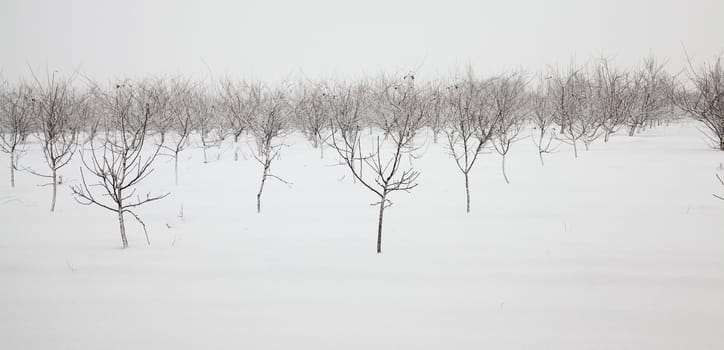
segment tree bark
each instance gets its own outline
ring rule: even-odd
[[[50,211],[53,212],[56,204],[57,186],[57,173],[55,167],[52,171],[52,196],[51,207]]]
[[[502,170],[503,176],[507,184],[510,184],[509,180],[506,173],[505,166],[505,159],[506,159],[505,155],[502,155]]]
[[[10,156],[10,171],[11,187],[15,187],[15,174],[14,169],[15,171],[15,166],[14,159],[15,161],[14,149],[11,149]]]
[[[122,248],[124,249],[128,248],[128,243],[125,230],[125,226],[124,222],[122,206],[120,204],[118,207],[118,217],[121,236],[122,242]]]
[[[376,250],[377,254],[381,254],[382,250],[381,248],[382,246],[382,235],[383,221],[383,217],[384,213],[386,196],[384,195],[383,194],[380,204],[379,212],[378,225],[377,243]]]
[[[469,213],[470,213],[470,198],[469,183],[469,179],[467,171],[465,174],[464,172],[465,181],[466,201],[466,212]]]
[[[178,152],[175,152],[174,155],[174,171],[175,181],[175,185],[178,185]]]
[[[542,166],[544,167],[544,165],[543,152],[541,151],[539,151],[539,158]]]
[[[256,197],[257,199],[257,213],[260,213],[261,209],[260,202],[261,204],[261,197],[263,190],[266,178],[267,178],[269,166],[265,166],[263,171],[263,175],[261,181],[260,187]]]

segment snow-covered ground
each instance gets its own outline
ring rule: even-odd
[[[290,187],[271,179],[264,192],[261,215],[256,213],[255,196],[262,171],[251,157],[233,162],[233,150],[226,144],[220,159],[203,165],[201,149],[191,148],[181,153],[179,185],[173,185],[173,161],[162,157],[142,188],[159,193],[170,190],[171,196],[138,210],[148,225],[152,246],[146,246],[142,228],[127,218],[130,249],[122,250],[116,219],[111,212],[76,204],[68,186],[79,182],[79,160],[64,168],[56,213],[49,213],[51,187],[40,187],[44,179],[20,172],[15,189],[9,186],[8,171],[0,172],[0,349],[576,349],[724,349],[724,203],[711,196],[724,190],[714,176],[724,161],[724,152],[709,149],[693,124],[683,123],[649,130],[634,137],[618,135],[605,144],[600,140],[574,160],[571,147],[563,145],[541,165],[530,139],[514,144],[506,163],[511,184],[506,186],[500,171],[500,156],[485,153],[471,173],[472,212],[466,215],[463,178],[441,144],[430,144],[414,166],[421,171],[420,185],[410,193],[393,193],[393,206],[386,211],[382,255],[375,254],[377,208],[369,205],[375,198],[352,179],[329,149],[323,158],[300,136],[289,137],[281,159],[272,163],[273,172],[294,184]],[[20,161],[39,170],[44,163],[35,144]],[[0,165],[9,162],[3,153]]]

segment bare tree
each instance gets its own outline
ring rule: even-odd
[[[549,90],[550,103],[555,120],[560,127],[561,141],[571,145],[574,150],[574,156],[578,157],[577,141],[584,139],[586,147],[596,136],[600,125],[592,114],[591,97],[591,85],[583,70],[571,65],[566,73],[562,73],[557,70],[551,72]]]
[[[384,212],[392,203],[389,198],[392,193],[398,191],[408,191],[416,187],[419,172],[410,167],[403,167],[403,157],[415,151],[414,140],[417,132],[424,124],[424,103],[412,84],[400,84],[383,78],[371,95],[374,112],[378,121],[387,127],[387,137],[381,139],[378,135],[369,150],[362,151],[360,112],[364,110],[364,101],[365,97],[363,87],[339,86],[330,100],[332,107],[332,144],[343,162],[350,170],[355,179],[378,197],[378,202],[373,204],[379,207],[376,250],[379,255],[382,251],[382,233]]]
[[[207,150],[215,146],[219,146],[227,136],[225,127],[221,118],[220,103],[219,99],[213,94],[200,87],[198,87],[191,92],[189,110],[192,110],[194,128],[197,129],[203,152],[204,163],[208,163]]]
[[[328,97],[328,92],[323,84],[310,82],[304,85],[294,105],[294,111],[300,128],[302,132],[310,142],[314,148],[319,148],[320,152],[320,158],[324,158],[324,145],[330,136],[325,130],[329,124],[329,116],[328,107],[326,100]]]
[[[281,90],[275,90],[273,91],[262,91],[258,112],[249,122],[249,129],[255,141],[255,147],[251,148],[252,154],[256,160],[262,167],[262,175],[259,190],[256,196],[257,208],[257,212],[261,213],[261,198],[267,178],[272,178],[276,179],[288,185],[291,184],[278,176],[271,173],[271,165],[274,160],[278,158],[281,150],[284,145],[281,141],[287,130],[289,121],[289,114],[285,92]]]
[[[447,122],[445,128],[449,150],[458,168],[464,176],[466,199],[466,212],[469,213],[471,200],[469,174],[485,146],[491,139],[495,128],[500,120],[500,116],[489,113],[490,86],[492,80],[479,80],[474,77],[472,71],[468,71],[468,76],[447,88]]]
[[[608,142],[610,136],[618,130],[623,124],[626,118],[630,116],[630,108],[635,95],[630,86],[629,79],[627,74],[616,69],[610,65],[607,59],[603,58],[595,63],[593,75],[593,94],[592,99],[593,106],[592,111],[603,130],[604,142]]]
[[[488,113],[493,119],[498,121],[494,126],[492,134],[492,143],[495,150],[502,156],[501,170],[506,183],[510,183],[506,173],[505,162],[507,154],[512,144],[517,141],[523,127],[523,123],[525,119],[525,108],[528,102],[528,95],[526,91],[527,82],[522,73],[512,73],[502,75],[493,80],[490,88]]]
[[[19,159],[26,149],[25,144],[28,135],[32,132],[33,124],[32,122],[34,103],[31,90],[27,85],[21,85],[7,90],[0,91],[0,150],[8,154],[10,158],[10,179],[11,187],[15,187],[15,173]]]
[[[46,81],[42,82],[36,78],[35,101],[35,118],[40,130],[39,136],[45,161],[51,174],[40,173],[31,169],[27,169],[33,174],[51,179],[52,190],[51,213],[55,208],[59,178],[58,171],[70,162],[76,150],[79,127],[78,118],[76,117],[78,102],[85,97],[77,96],[71,84],[73,79],[72,77],[66,80],[56,78],[55,73],[48,75]]]
[[[158,133],[160,137],[159,144],[164,145],[167,133],[173,130],[174,119],[172,103],[174,103],[173,94],[164,78],[154,78],[142,81],[139,85],[139,93],[145,101],[147,101],[151,110],[151,119],[149,123],[148,131]]]
[[[705,63],[699,70],[695,69],[689,59],[689,67],[686,72],[693,87],[691,92],[687,91],[685,84],[680,83],[675,86],[671,95],[675,105],[707,128],[709,132],[708,136],[711,142],[720,150],[724,151],[724,68],[722,62],[722,55],[718,55],[711,63]]]
[[[670,78],[664,70],[663,64],[656,61],[655,57],[649,57],[644,60],[642,67],[634,75],[632,86],[632,99],[630,108],[626,109],[628,115],[625,121],[629,128],[629,136],[633,136],[636,131],[641,129],[646,123],[667,113],[670,108],[669,97],[667,93],[670,89]]]
[[[228,78],[221,80],[224,114],[227,118],[227,125],[230,127],[234,137],[235,149],[234,161],[238,160],[239,147],[238,144],[239,138],[249,125],[258,108],[261,90],[261,85],[241,82],[235,82]]]
[[[85,205],[95,205],[115,213],[118,218],[123,249],[128,247],[124,218],[124,214],[130,214],[142,225],[146,238],[147,244],[151,245],[146,226],[135,210],[144,204],[164,198],[169,194],[153,195],[148,193],[144,196],[137,195],[138,184],[154,171],[151,165],[159,153],[161,145],[152,146],[148,149],[146,141],[148,126],[152,116],[151,107],[152,99],[145,99],[139,91],[127,82],[116,84],[112,92],[100,93],[98,97],[104,112],[108,114],[105,136],[99,145],[92,145],[89,160],[82,154],[83,167],[80,168],[82,184],[70,187],[79,203]],[[86,179],[84,167],[96,181]],[[99,188],[96,195],[90,188]]]
[[[551,108],[551,100],[548,94],[547,81],[540,77],[537,89],[531,95],[529,100],[531,112],[531,120],[533,124],[532,140],[537,148],[540,161],[542,166],[544,166],[543,154],[552,152],[557,146],[552,145],[555,138],[555,124]]]
[[[172,134],[172,140],[170,144],[160,144],[162,148],[170,153],[174,160],[174,180],[176,185],[178,185],[178,167],[179,155],[188,145],[189,136],[193,130],[193,118],[194,108],[191,89],[193,88],[189,81],[177,79],[172,82],[170,94],[170,107],[173,117],[171,126]]]
[[[431,84],[426,91],[427,95],[425,98],[428,102],[425,112],[425,122],[427,127],[429,127],[433,134],[433,143],[437,144],[438,140],[438,135],[444,130],[445,122],[446,99],[445,90],[440,84]]]

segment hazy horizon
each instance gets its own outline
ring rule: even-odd
[[[230,2],[220,1],[133,1],[121,2],[82,0],[77,1],[11,1],[0,3],[0,42],[5,43],[0,60],[0,74],[10,80],[28,77],[30,70],[78,71],[95,79],[132,78],[153,75],[182,75],[200,78],[225,76],[275,81],[293,77],[319,78],[351,78],[383,72],[394,73],[416,70],[423,79],[449,75],[453,70],[471,66],[477,73],[486,74],[515,69],[537,72],[549,65],[566,65],[573,59],[581,63],[602,55],[612,59],[621,67],[633,67],[649,54],[667,61],[667,68],[675,74],[686,63],[684,47],[697,64],[723,51],[724,23],[717,17],[724,13],[724,1],[632,1],[586,2],[562,0],[543,2],[528,0],[500,2],[482,1],[398,1],[390,3],[384,1],[346,2],[321,0],[301,2],[287,0]]]

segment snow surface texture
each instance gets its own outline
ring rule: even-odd
[[[329,148],[323,160],[300,135],[289,137],[281,158],[272,164],[272,172],[294,183],[291,187],[271,179],[264,191],[261,214],[256,214],[255,199],[262,170],[243,145],[246,156],[234,163],[232,144],[209,150],[211,163],[203,164],[201,148],[191,148],[181,153],[179,186],[173,186],[173,159],[159,157],[156,170],[141,187],[159,193],[170,190],[172,195],[138,210],[148,226],[152,245],[146,246],[142,228],[130,217],[126,221],[131,249],[122,250],[115,214],[74,202],[69,186],[79,181],[79,159],[64,169],[56,213],[49,213],[50,187],[38,187],[45,179],[19,172],[16,188],[9,188],[9,171],[0,173],[0,349],[604,349],[724,349],[724,203],[711,195],[724,192],[715,177],[724,159],[724,153],[708,148],[693,123],[682,123],[650,130],[633,137],[618,135],[606,144],[599,140],[574,160],[571,147],[564,144],[541,165],[530,139],[514,144],[506,164],[511,185],[504,184],[498,154],[484,154],[471,173],[472,212],[466,216],[463,178],[441,143],[430,145],[414,166],[422,172],[418,189],[392,195],[393,206],[386,211],[382,255],[375,255],[377,207],[369,205],[375,198],[352,179]],[[37,143],[20,159],[23,164],[43,170]]]

